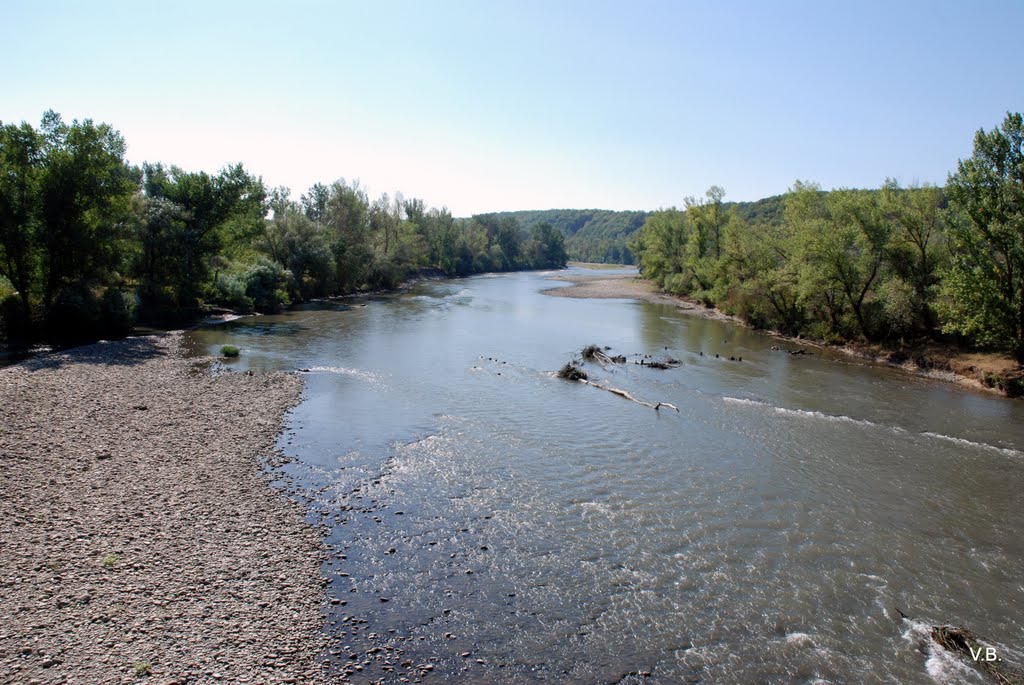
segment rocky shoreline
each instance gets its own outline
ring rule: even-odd
[[[275,441],[285,412],[298,400],[303,384],[290,374],[209,373],[209,361],[184,358],[181,333],[94,344],[0,369],[0,630],[0,682],[32,684],[57,683],[312,683],[329,681],[323,659],[328,644],[323,625],[327,602],[319,569],[324,557],[321,533],[306,522],[304,508],[270,485],[263,465],[276,458]]]

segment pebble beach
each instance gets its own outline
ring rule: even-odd
[[[284,414],[298,399],[303,385],[293,374],[210,373],[211,360],[184,357],[181,333],[91,345],[31,359],[0,371],[0,682],[38,685],[53,683],[327,683],[321,658],[327,647],[323,630],[326,599],[319,570],[324,556],[320,531],[306,522],[304,509],[271,484],[265,466],[281,458],[274,448]]]

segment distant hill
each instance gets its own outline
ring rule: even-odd
[[[726,202],[722,204],[726,207],[735,206],[739,217],[752,224],[782,225],[785,195],[777,195],[752,202],[740,202],[736,203]]]
[[[644,223],[649,213],[642,211],[618,211],[594,209],[555,209],[551,210],[529,210],[493,213],[486,216],[500,218],[513,217],[526,232],[540,223],[547,223],[566,236],[566,250],[572,260],[595,262],[632,264],[636,260],[626,245],[630,238]]]
[[[635,232],[641,228],[650,212],[642,211],[618,211],[595,209],[554,209],[550,210],[528,210],[490,213],[486,217],[501,218],[510,217],[515,219],[523,230],[528,232],[532,227],[545,222],[566,235],[566,248],[570,258],[577,261],[630,264],[635,263],[635,258],[628,246]],[[724,203],[726,208],[735,206],[740,217],[752,224],[765,224],[776,225],[781,223],[785,196],[779,195],[752,202]]]

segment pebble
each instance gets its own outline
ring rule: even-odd
[[[0,370],[0,453],[5,456],[0,478],[0,535],[5,553],[0,555],[0,583],[5,607],[18,608],[17,621],[5,621],[0,640],[0,678],[26,683],[136,682],[135,665],[149,663],[159,685],[193,683],[211,679],[229,682],[335,682],[319,663],[328,646],[321,610],[327,602],[319,572],[323,546],[320,531],[304,523],[305,511],[282,490],[271,488],[263,470],[285,462],[275,446],[284,413],[298,400],[303,384],[296,374],[209,373],[209,360],[184,356],[180,332],[90,345],[30,359]]]

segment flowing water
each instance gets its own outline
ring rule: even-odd
[[[981,683],[977,672],[937,649],[927,636],[930,624],[965,624],[1008,665],[1024,664],[1024,404],[825,354],[795,356],[771,349],[778,341],[735,325],[686,316],[671,306],[625,300],[578,300],[542,295],[541,289],[564,286],[537,272],[423,283],[403,293],[314,306],[276,316],[249,317],[191,333],[196,351],[212,355],[225,343],[243,349],[232,369],[308,369],[304,398],[290,415],[281,446],[295,461],[282,472],[310,492],[312,517],[329,526],[333,557],[323,566],[336,601],[328,618],[343,648],[337,662],[374,644],[399,645],[416,664],[431,659],[436,682]],[[625,365],[586,364],[591,377],[650,402],[669,402],[680,410],[654,410],[593,387],[557,379],[553,373],[589,342],[629,357]],[[682,366],[662,371],[633,363],[642,354],[680,359]],[[355,678],[398,678],[372,664]]]

